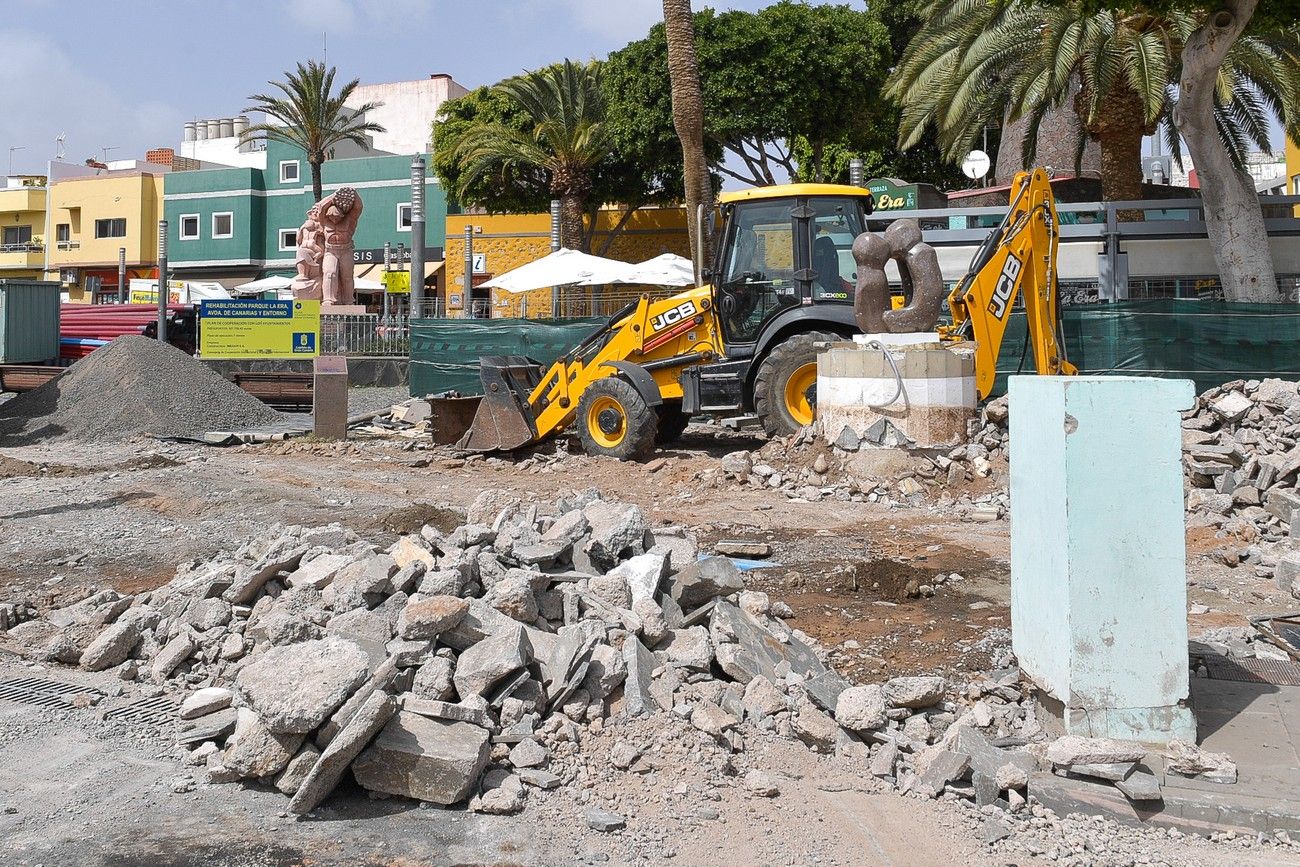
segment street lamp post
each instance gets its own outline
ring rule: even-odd
[[[118,269],[118,304],[125,304],[127,299],[126,274],[126,247],[119,248]]]
[[[473,317],[473,254],[473,225],[467,224],[464,230],[464,284],[463,305],[462,310],[469,310],[469,317]]]
[[[426,174],[424,157],[417,155],[411,162],[411,276],[409,306],[409,316],[420,317],[423,299],[424,281],[426,232],[425,227],[425,184]]]
[[[160,342],[167,343],[167,305],[169,296],[168,289],[168,273],[167,246],[168,222],[161,219],[158,223],[158,320],[157,337]]]

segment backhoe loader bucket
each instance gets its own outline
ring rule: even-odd
[[[473,452],[507,451],[519,448],[535,440],[537,435],[533,414],[528,405],[528,396],[540,381],[541,369],[537,363],[524,356],[484,356],[480,363],[480,375],[484,390],[484,395],[468,431],[459,443],[460,447]]]

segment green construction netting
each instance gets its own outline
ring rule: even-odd
[[[412,396],[423,396],[453,390],[465,395],[482,394],[478,359],[490,355],[520,355],[530,357],[545,366],[578,344],[598,327],[606,322],[606,318],[580,318],[559,320],[529,319],[422,319],[411,322],[409,385]]]
[[[1084,373],[1156,376],[1193,379],[1199,392],[1231,380],[1270,377],[1300,379],[1300,304],[1253,304],[1164,299],[1064,307],[1063,324],[1068,357]],[[526,355],[546,365],[577,344],[606,320],[599,318],[559,320],[525,320],[425,319],[412,322],[410,385],[412,395],[433,394],[454,389],[464,394],[481,394],[477,360],[484,355]],[[1012,314],[1000,357],[994,395],[1005,393],[1006,376],[1020,369],[1025,327],[1023,311]],[[1023,370],[1033,371],[1032,356],[1024,355]]]
[[[1300,380],[1300,304],[1257,304],[1163,299],[1065,307],[1061,313],[1068,358],[1084,373],[1185,378],[1195,381],[1198,392],[1232,380],[1271,377]],[[1025,314],[1017,311],[1010,320],[1000,356],[994,394],[1005,394],[1006,376],[1020,368],[1025,332]],[[1032,350],[1024,350],[1023,370],[1033,372]]]

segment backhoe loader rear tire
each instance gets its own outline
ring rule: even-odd
[[[755,379],[754,392],[755,411],[768,436],[782,436],[794,434],[815,419],[817,343],[825,343],[840,339],[837,335],[821,332],[807,332],[789,337],[773,348],[761,363]]]
[[[691,418],[682,411],[680,400],[666,400],[658,409],[658,427],[656,435],[656,442],[660,444],[672,443],[681,438]]]
[[[654,450],[659,418],[654,408],[648,406],[635,387],[623,379],[611,376],[595,382],[586,389],[579,403],[576,423],[576,427],[585,452],[590,455],[602,455],[624,460],[640,461],[649,458]]]

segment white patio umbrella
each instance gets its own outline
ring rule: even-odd
[[[373,291],[383,290],[386,287],[381,282],[364,278],[354,278],[354,288],[358,290]]]
[[[239,294],[254,294],[267,291],[276,291],[289,288],[292,283],[292,279],[286,276],[269,276],[236,286],[232,291]]]
[[[595,256],[570,249],[561,249],[542,258],[500,275],[481,285],[488,288],[498,288],[513,293],[521,293],[554,286],[571,285],[597,285],[618,282],[629,274],[634,266],[627,263]]]
[[[672,253],[666,253],[632,266],[628,276],[613,282],[668,286],[683,286],[694,285],[695,281],[693,265],[689,259]]]

